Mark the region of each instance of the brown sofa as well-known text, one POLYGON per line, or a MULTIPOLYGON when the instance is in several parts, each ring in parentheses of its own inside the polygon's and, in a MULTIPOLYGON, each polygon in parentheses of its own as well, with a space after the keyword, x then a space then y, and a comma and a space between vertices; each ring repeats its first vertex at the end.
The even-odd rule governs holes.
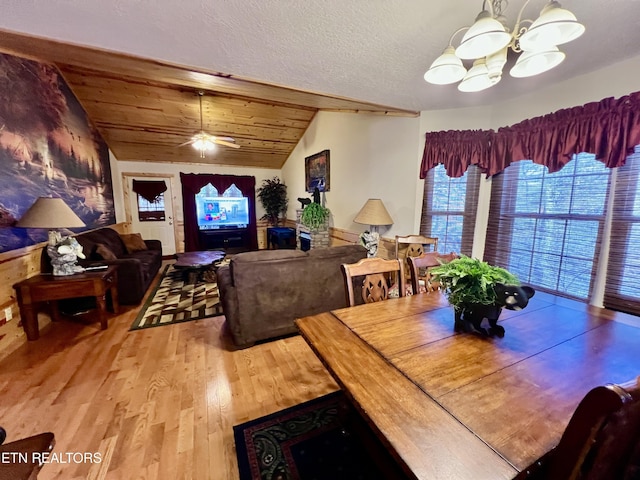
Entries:
POLYGON ((229 264, 218 269, 218 285, 227 327, 236 346, 242 348, 250 346, 259 341, 297 332, 294 319, 347 306, 342 272, 339 266, 343 263, 352 263, 366 257, 367 250, 359 245, 346 245, 321 249, 315 249, 305 252, 298 250, 267 250, 241 253, 233 256, 229 264))
POLYGON ((124 242, 118 232, 108 227, 104 227, 74 236, 82 247, 86 260, 80 260, 78 264, 85 267, 99 264, 104 265, 118 265, 118 301, 124 305, 135 305, 139 304, 160 268, 162 261, 162 249, 160 240, 145 240, 146 250, 135 251, 128 253, 124 242), (109 260, 104 258, 98 251, 99 244, 105 246, 117 258, 109 260))

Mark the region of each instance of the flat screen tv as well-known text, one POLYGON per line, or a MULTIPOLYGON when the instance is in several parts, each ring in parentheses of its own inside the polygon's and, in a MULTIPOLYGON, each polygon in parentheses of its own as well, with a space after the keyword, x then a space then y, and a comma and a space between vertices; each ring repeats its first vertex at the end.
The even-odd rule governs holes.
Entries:
POLYGON ((197 223, 200 230, 207 230, 247 228, 249 221, 248 197, 201 197, 196 200, 197 218, 197 223))

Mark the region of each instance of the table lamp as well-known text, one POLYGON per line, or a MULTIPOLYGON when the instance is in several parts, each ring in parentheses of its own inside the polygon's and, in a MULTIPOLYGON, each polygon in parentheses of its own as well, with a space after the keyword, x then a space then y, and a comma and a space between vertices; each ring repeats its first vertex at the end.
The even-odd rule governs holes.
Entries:
POLYGON ((50 256, 54 275, 70 275, 77 272, 76 263, 77 257, 84 258, 77 240, 70 237, 63 238, 58 229, 82 227, 86 225, 61 198, 39 197, 14 226, 21 228, 49 228, 47 252, 50 256))
POLYGON ((368 249, 368 257, 375 257, 377 251, 379 239, 378 226, 383 225, 392 225, 393 221, 385 207, 381 199, 368 199, 365 204, 354 219, 355 223, 370 225, 370 231, 365 231, 361 236, 362 244, 368 249))

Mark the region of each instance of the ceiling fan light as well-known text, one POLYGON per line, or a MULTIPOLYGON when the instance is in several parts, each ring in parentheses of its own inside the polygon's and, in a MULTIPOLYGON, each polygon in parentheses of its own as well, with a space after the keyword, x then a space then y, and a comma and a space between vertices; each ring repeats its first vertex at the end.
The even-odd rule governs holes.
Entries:
POLYGON ((557 1, 550 1, 543 9, 540 15, 520 38, 519 43, 522 50, 529 51, 541 50, 542 46, 554 46, 563 44, 571 41, 582 35, 585 31, 585 26, 578 22, 574 14, 567 9, 563 9, 557 1))
POLYGON ((462 59, 475 59, 487 56, 500 50, 508 45, 511 41, 512 35, 506 31, 504 25, 490 15, 489 11, 483 10, 477 17, 475 22, 466 32, 460 44, 455 51, 455 55, 462 59))
POLYGON ((464 92, 477 92, 488 88, 496 84, 497 81, 493 82, 489 77, 488 70, 484 59, 479 59, 474 62, 472 67, 462 81, 458 86, 458 90, 464 92))
POLYGON ((211 151, 215 150, 216 146, 214 142, 209 139, 205 138, 199 137, 193 143, 194 148, 202 152, 211 151))
POLYGON ((467 71, 463 65, 461 59, 455 55, 455 50, 453 46, 449 45, 437 59, 432 64, 424 76, 425 81, 434 84, 442 85, 454 83, 460 81, 465 75, 467 71))
POLYGON ((555 67, 561 63, 565 58, 565 53, 559 51, 557 47, 552 47, 546 51, 532 52, 523 52, 518 59, 516 63, 510 70, 510 75, 514 77, 520 78, 538 75, 555 67))

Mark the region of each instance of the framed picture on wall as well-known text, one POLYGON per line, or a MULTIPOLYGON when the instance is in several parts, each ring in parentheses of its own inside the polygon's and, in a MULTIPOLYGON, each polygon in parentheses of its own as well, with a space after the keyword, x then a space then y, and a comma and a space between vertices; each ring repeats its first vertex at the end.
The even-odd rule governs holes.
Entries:
POLYGON ((305 158, 305 184, 307 192, 312 193, 317 186, 320 192, 326 192, 330 191, 330 150, 325 150, 305 158))

